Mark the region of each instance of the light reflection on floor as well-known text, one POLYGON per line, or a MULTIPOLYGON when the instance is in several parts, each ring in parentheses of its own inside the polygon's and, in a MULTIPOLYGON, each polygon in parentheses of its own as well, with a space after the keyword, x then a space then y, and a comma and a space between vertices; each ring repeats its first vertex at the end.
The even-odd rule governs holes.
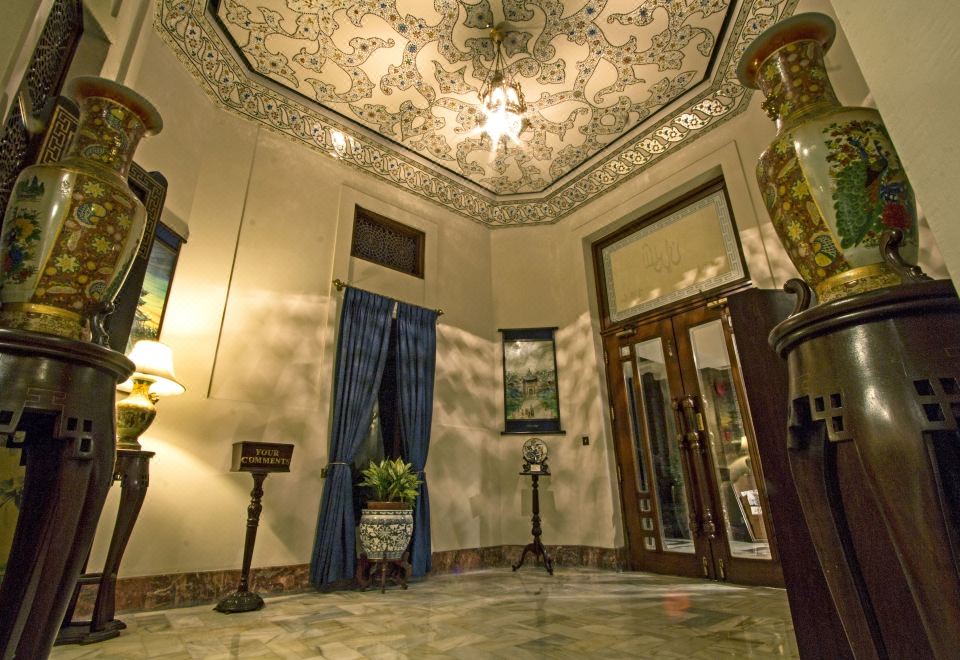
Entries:
POLYGON ((223 616, 206 606, 122 615, 129 627, 119 638, 93 645, 56 647, 51 657, 57 660, 80 658, 120 659, 163 658, 466 658, 798 658, 785 591, 646 574, 558 568, 552 578, 537 566, 526 566, 516 573, 503 569, 433 577, 402 590, 308 594, 267 599, 267 607, 259 612, 223 616))

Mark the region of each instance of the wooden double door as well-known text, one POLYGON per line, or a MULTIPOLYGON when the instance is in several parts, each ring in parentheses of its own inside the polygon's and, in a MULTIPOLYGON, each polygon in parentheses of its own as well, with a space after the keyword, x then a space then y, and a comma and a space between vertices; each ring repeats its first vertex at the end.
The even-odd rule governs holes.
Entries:
POLYGON ((633 326, 604 338, 622 506, 632 569, 753 584, 783 586, 783 580, 771 527, 762 474, 739 369, 736 347, 724 305, 713 305, 633 326))

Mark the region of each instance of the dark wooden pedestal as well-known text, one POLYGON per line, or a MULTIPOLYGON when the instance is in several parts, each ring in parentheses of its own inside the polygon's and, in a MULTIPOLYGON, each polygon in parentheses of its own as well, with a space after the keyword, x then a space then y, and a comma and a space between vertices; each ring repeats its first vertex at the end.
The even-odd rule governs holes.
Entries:
POLYGON ((512 570, 516 571, 523 565, 528 553, 532 554, 534 559, 542 558, 544 567, 550 575, 553 575, 553 569, 552 562, 541 540, 542 529, 540 523, 538 485, 539 476, 549 476, 550 472, 521 472, 520 475, 527 475, 532 477, 532 529, 533 541, 525 547, 517 563, 512 566, 512 570))
POLYGON ((264 601, 260 595, 249 590, 249 581, 252 559, 258 528, 260 516, 262 511, 263 483, 267 476, 267 472, 251 472, 254 484, 251 494, 251 501, 248 507, 248 513, 241 575, 237 590, 225 597, 215 606, 215 610, 227 614, 254 611, 264 608, 264 601))
POLYGON ((0 432, 9 440, 21 437, 26 469, 22 504, 4 579, 0 589, 0 659, 44 659, 50 652, 90 547, 113 475, 115 444, 115 387, 131 374, 135 365, 120 353, 89 343, 29 332, 0 330, 0 432))
POLYGON ((832 597, 856 658, 960 658, 960 419, 960 303, 950 281, 931 281, 884 289, 826 303, 793 316, 776 327, 770 338, 778 353, 787 359, 789 375, 788 458, 805 518, 832 597))
POLYGON ((828 658, 832 660, 852 660, 853 656, 816 555, 815 548, 805 521, 787 455, 787 422, 788 378, 786 362, 778 356, 768 342, 768 337, 773 328, 791 314, 795 305, 795 297, 782 290, 750 289, 728 296, 728 303, 735 342, 748 401, 770 509, 772 526, 769 532, 782 568, 798 649, 802 658, 828 658))
POLYGON ((149 461, 156 453, 146 451, 119 449, 117 453, 113 479, 121 483, 121 491, 117 517, 103 569, 101 573, 85 573, 80 575, 55 645, 78 643, 82 644, 98 642, 118 636, 127 625, 114 618, 116 583, 120 564, 146 495, 149 482, 149 461), (73 622, 73 616, 82 586, 98 584, 96 600, 90 621, 73 622))
POLYGON ((369 559, 365 552, 361 554, 357 563, 357 568, 355 577, 357 584, 361 591, 366 591, 370 584, 379 582, 381 593, 384 593, 387 581, 399 585, 404 589, 408 588, 407 582, 412 572, 412 567, 409 561, 409 552, 405 552, 400 559, 369 559))

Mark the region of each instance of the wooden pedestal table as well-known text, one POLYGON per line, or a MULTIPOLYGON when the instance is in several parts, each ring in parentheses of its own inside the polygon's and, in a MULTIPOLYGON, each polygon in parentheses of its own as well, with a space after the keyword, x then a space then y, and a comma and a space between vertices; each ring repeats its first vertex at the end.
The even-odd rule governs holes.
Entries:
POLYGON ((928 281, 887 288, 832 301, 796 314, 774 328, 770 338, 778 353, 787 359, 789 378, 788 452, 790 465, 807 524, 833 600, 856 658, 960 658, 960 428, 960 302, 950 281, 928 281))
POLYGON ((263 482, 270 472, 289 472, 294 445, 286 444, 246 442, 238 442, 233 445, 232 471, 250 472, 254 483, 249 504, 241 575, 237 590, 221 600, 214 609, 223 613, 234 613, 254 611, 264 607, 264 602, 260 595, 249 590, 249 579, 253 552, 262 508, 263 482))
POLYGON ((522 471, 521 475, 531 476, 532 480, 532 529, 533 541, 525 547, 518 562, 512 566, 512 570, 516 571, 523 565, 528 553, 532 553, 534 559, 542 557, 544 567, 550 575, 553 575, 553 569, 552 562, 541 540, 542 529, 539 509, 538 480, 540 476, 550 476, 548 471, 537 472, 533 471, 522 471))
POLYGON ((365 591, 371 583, 379 581, 381 593, 385 593, 387 581, 400 585, 404 589, 408 588, 408 581, 412 572, 412 567, 409 561, 409 552, 404 552, 400 559, 370 559, 366 553, 361 553, 357 566, 355 578, 361 591, 365 591))
POLYGON ((97 525, 112 479, 115 449, 115 387, 133 372, 134 364, 119 353, 88 342, 76 341, 38 333, 0 329, 0 434, 6 436, 8 446, 22 446, 25 460, 25 479, 22 503, 5 576, 0 591, 0 659, 38 659, 47 657, 54 642, 91 545, 97 525))
POLYGON ((121 488, 117 517, 102 572, 82 574, 78 580, 57 640, 56 645, 77 643, 82 644, 93 643, 117 637, 127 624, 115 618, 115 598, 117 578, 121 561, 144 501, 149 483, 149 461, 156 453, 141 450, 117 449, 113 479, 120 482, 121 488), (98 584, 94 608, 90 621, 73 622, 73 616, 82 586, 98 584))

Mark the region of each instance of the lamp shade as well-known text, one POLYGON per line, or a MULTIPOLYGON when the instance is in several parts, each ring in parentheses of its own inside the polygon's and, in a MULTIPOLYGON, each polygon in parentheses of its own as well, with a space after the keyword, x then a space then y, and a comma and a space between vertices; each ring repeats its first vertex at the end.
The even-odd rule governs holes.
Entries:
POLYGON ((172 350, 165 344, 151 340, 140 340, 135 343, 134 347, 128 356, 135 365, 135 370, 132 377, 117 387, 122 391, 131 391, 133 387, 133 379, 140 379, 151 382, 149 392, 159 397, 172 396, 182 394, 186 388, 176 379, 173 368, 172 350))

